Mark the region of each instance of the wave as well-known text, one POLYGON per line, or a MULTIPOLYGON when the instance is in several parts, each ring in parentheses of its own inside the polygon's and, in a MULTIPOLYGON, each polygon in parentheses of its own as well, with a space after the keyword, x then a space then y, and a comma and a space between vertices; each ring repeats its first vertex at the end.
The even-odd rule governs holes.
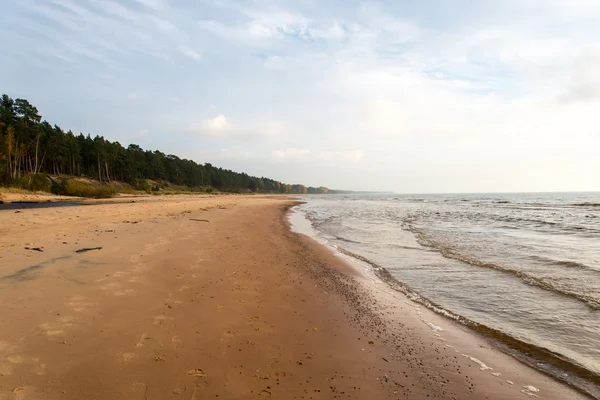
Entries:
POLYGON ((391 289, 403 293, 411 300, 439 314, 456 321, 491 339, 503 351, 513 356, 525 364, 567 384, 582 393, 596 399, 600 399, 600 376, 571 360, 546 348, 529 343, 511 336, 501 331, 469 319, 446 309, 420 294, 404 283, 394 278, 387 269, 360 255, 340 247, 336 247, 338 251, 363 262, 371 266, 376 276, 388 285, 391 289))
POLYGON ((349 243, 362 244, 362 242, 356 241, 339 236, 334 236, 335 239, 341 241, 349 243))
POLYGON ((424 232, 407 223, 403 228, 415 234, 418 243, 422 245, 439 251, 442 256, 469 264, 478 267, 493 269, 516 277, 528 284, 549 291, 581 301, 594 310, 600 310, 600 299, 584 294, 575 292, 559 286, 542 278, 537 277, 529 273, 512 269, 493 263, 483 261, 471 256, 459 253, 453 249, 441 243, 428 238, 424 232))
POLYGON ((563 267, 570 268, 600 272, 599 270, 583 263, 578 262, 574 261, 564 260, 558 260, 536 255, 532 255, 534 256, 530 256, 531 259, 542 262, 548 264, 555 265, 563 267))

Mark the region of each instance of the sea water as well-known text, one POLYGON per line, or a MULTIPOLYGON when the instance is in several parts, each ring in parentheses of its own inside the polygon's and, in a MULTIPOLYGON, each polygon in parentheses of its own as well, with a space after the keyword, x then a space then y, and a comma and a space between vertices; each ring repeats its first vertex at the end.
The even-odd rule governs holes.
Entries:
POLYGON ((312 223, 312 227, 322 238, 342 251, 367 261, 378 269, 382 278, 432 309, 457 320, 488 336, 503 349, 531 365, 600 399, 600 193, 515 193, 509 194, 411 195, 337 195, 305 196, 306 203, 298 207, 312 223))

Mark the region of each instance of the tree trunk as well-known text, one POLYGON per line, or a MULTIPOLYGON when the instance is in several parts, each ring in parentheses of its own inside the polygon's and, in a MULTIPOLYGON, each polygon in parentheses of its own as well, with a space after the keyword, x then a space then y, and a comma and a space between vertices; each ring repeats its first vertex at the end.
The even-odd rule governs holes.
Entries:
POLYGON ((35 168, 34 173, 38 173, 38 153, 40 136, 38 133, 36 141, 35 156, 35 168))
POLYGON ((111 180, 109 172, 108 164, 105 160, 105 164, 106 176, 109 183, 111 182, 111 180))
POLYGON ((99 153, 97 157, 98 165, 98 177, 100 178, 98 178, 101 183, 102 181, 101 169, 100 162, 99 153))

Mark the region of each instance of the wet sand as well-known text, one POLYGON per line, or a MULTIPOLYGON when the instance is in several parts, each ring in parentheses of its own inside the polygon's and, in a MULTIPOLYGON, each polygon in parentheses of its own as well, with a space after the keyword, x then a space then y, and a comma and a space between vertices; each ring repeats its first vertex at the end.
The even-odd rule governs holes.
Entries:
POLYGON ((0 211, 0 399, 270 399, 385 399, 525 399, 535 396, 544 399, 580 399, 578 394, 491 348, 487 342, 458 326, 420 308, 309 238, 290 232, 284 215, 291 202, 283 198, 229 196, 213 197, 176 196, 144 199, 133 203, 112 203, 73 207, 0 211), (486 370, 474 358, 494 367, 486 370), (92 251, 76 252, 84 248, 100 248, 92 251))

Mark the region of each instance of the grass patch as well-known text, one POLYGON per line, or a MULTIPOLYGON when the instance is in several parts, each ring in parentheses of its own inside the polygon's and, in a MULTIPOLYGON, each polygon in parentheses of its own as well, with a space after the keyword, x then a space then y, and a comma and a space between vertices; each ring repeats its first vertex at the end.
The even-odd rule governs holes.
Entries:
POLYGON ((117 194, 117 189, 113 184, 98 186, 92 186, 80 181, 63 179, 60 181, 53 182, 51 189, 52 193, 59 195, 94 198, 110 198, 117 194))

